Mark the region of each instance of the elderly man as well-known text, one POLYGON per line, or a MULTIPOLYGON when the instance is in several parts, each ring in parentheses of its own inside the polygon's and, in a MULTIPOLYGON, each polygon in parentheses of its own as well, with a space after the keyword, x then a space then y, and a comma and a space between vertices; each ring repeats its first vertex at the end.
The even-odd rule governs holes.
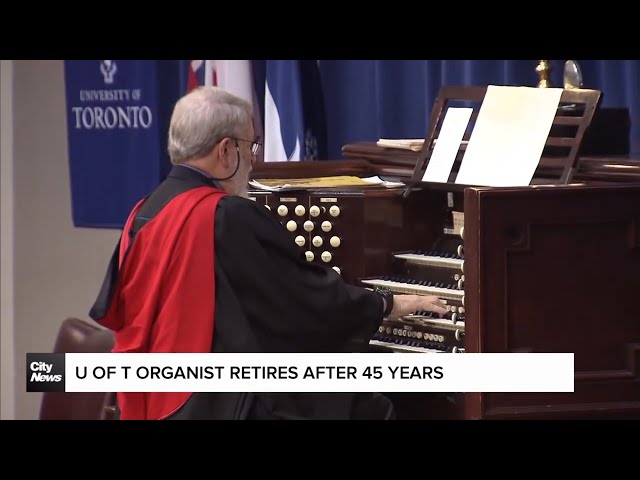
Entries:
MULTIPOLYGON (((444 313, 443 303, 436 297, 408 295, 386 296, 345 283, 331 268, 310 264, 277 220, 263 207, 246 198, 249 176, 260 145, 255 137, 250 104, 218 87, 200 87, 179 100, 174 109, 169 129, 168 151, 174 165, 166 180, 133 208, 112 258, 104 283, 90 314, 94 320, 116 332, 114 352, 342 352, 353 338, 370 338, 386 316, 401 316, 421 309, 444 313)), ((298 418, 317 419, 388 418, 393 410, 382 395, 331 393, 319 394, 187 393, 118 393, 120 419, 257 419, 298 418)))

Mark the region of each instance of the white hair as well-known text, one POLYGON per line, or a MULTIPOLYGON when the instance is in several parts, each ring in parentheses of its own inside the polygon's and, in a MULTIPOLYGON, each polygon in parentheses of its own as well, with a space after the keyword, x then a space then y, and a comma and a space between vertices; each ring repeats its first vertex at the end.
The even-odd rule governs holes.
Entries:
POLYGON ((218 87, 207 86, 196 88, 181 98, 175 105, 171 119, 168 138, 168 151, 172 164, 177 164, 207 155, 219 141, 226 137, 233 137, 241 134, 241 130, 252 118, 252 107, 248 102, 218 87))

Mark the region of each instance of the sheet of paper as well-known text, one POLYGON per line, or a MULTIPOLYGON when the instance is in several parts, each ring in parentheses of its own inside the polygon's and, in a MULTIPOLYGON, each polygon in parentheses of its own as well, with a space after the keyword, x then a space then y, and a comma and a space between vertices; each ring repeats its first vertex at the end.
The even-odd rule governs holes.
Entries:
POLYGON ((458 184, 490 186, 524 186, 529 185, 538 165, 559 104, 562 89, 512 86, 497 86, 489 85, 467 146, 456 180, 458 184))
POLYGON ((442 182, 447 182, 453 165, 460 148, 466 130, 473 111, 473 108, 458 108, 450 107, 447 110, 430 159, 422 179, 423 181, 442 182))

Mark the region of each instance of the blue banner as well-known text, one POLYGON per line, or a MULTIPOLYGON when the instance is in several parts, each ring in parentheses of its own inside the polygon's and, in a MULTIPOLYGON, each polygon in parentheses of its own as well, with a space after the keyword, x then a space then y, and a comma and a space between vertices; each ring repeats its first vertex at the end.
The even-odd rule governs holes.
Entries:
POLYGON ((170 168, 166 145, 168 126, 173 105, 180 95, 179 86, 178 63, 174 61, 134 60, 65 60, 66 110, 73 224, 78 227, 122 228, 129 212, 138 200, 149 193, 163 180, 170 168))

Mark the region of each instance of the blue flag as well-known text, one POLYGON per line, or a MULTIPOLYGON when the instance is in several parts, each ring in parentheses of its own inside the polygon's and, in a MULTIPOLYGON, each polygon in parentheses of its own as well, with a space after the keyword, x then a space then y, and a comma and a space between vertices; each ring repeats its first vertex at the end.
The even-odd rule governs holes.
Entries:
POLYGON ((318 66, 316 60, 267 60, 265 68, 264 124, 264 162, 312 160, 326 159, 326 148, 324 108, 323 98, 318 66))
POLYGON ((170 167, 166 146, 168 124, 173 103, 179 94, 178 90, 179 76, 174 64, 168 61, 134 60, 65 60, 66 106, 73 224, 79 227, 122 228, 129 212, 136 202, 149 193, 163 180, 170 167))

